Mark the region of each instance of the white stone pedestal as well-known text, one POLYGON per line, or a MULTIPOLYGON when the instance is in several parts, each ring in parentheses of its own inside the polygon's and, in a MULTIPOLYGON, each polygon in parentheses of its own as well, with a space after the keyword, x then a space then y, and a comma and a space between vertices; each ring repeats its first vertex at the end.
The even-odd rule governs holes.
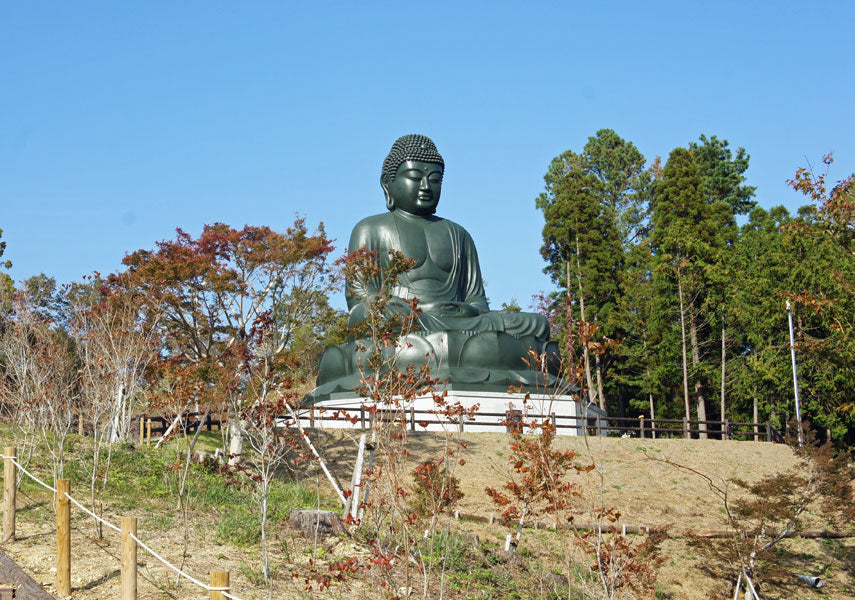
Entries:
MULTIPOLYGON (((585 408, 573 395, 551 396, 531 393, 528 402, 524 403, 524 394, 476 391, 465 391, 449 389, 445 399, 450 405, 458 402, 466 409, 478 406, 473 418, 466 418, 462 425, 464 432, 506 432, 509 411, 515 411, 525 421, 549 419, 553 421, 558 435, 583 435, 583 427, 587 427, 589 435, 597 435, 601 429, 597 421, 605 420, 606 414, 593 404, 585 408)), ((346 396, 318 402, 310 409, 304 409, 301 414, 301 424, 305 427, 330 428, 359 428, 368 424, 370 413, 366 407, 371 405, 360 397, 346 396), (331 418, 334 412, 341 413, 338 419, 331 418), (358 419, 356 423, 351 422, 354 418, 358 419), (350 419, 344 418, 345 413, 350 419)), ((405 418, 409 428, 415 431, 442 431, 459 430, 461 424, 458 420, 450 421, 437 413, 432 396, 420 396, 399 411, 398 418, 405 418)))

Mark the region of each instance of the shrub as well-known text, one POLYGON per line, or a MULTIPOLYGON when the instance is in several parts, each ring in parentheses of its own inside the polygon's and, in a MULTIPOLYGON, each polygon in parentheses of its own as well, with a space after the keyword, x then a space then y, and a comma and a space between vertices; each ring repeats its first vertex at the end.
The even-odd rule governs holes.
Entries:
POLYGON ((441 512, 455 503, 462 498, 464 494, 459 488, 459 480, 448 472, 443 466, 444 458, 437 460, 427 460, 416 467, 413 472, 415 487, 412 503, 413 509, 423 515, 433 515, 441 512))

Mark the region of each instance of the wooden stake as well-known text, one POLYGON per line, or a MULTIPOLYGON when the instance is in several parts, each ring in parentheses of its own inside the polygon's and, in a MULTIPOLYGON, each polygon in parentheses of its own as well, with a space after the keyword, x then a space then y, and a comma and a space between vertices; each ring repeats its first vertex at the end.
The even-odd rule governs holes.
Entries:
POLYGON ((57 562, 56 589, 57 595, 61 598, 71 596, 70 558, 71 554, 70 533, 70 503, 68 497, 70 493, 70 480, 66 479, 57 480, 56 511, 57 533, 57 562))
POLYGON ((150 445, 151 443, 152 423, 150 418, 146 419, 146 441, 147 445, 150 445))
POLYGON ((144 429, 145 425, 145 417, 140 415, 139 422, 139 443, 141 447, 145 440, 145 433, 144 429))
MULTIPOLYGON (((210 586, 213 588, 224 588, 227 592, 230 587, 230 576, 228 571, 212 571, 210 578, 210 586)), ((211 590, 210 595, 210 600, 227 600, 220 590, 211 590)))
POLYGON ((4 516, 3 527, 4 541, 15 540, 16 502, 16 467, 12 459, 17 456, 15 446, 9 446, 4 448, 4 453, 7 458, 4 459, 4 516))
POLYGON ((137 600, 137 544, 130 534, 136 535, 137 531, 137 517, 122 517, 121 522, 122 549, 121 558, 121 600, 137 600))

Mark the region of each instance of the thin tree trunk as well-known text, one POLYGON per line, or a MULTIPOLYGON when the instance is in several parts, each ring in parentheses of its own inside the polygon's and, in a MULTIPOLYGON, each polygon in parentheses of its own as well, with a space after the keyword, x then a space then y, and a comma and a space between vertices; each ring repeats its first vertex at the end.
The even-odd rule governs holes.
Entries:
MULTIPOLYGON (((683 296, 681 276, 678 271, 678 292, 680 307, 681 337, 682 353, 683 385, 683 390, 685 409, 685 419, 691 420, 691 414, 689 400, 688 375, 687 359, 686 338, 685 313, 685 306, 683 296)), ((683 435, 687 438, 691 437, 687 430, 683 435)))
POLYGON ((724 308, 722 308, 721 349, 721 376, 720 399, 720 420, 724 421, 726 417, 726 333, 726 326, 724 308))
POLYGON ((651 435, 652 439, 656 439, 656 435, 655 426, 656 428, 655 417, 654 404, 653 395, 649 394, 650 415, 651 423, 651 435))
POLYGON ((286 403, 285 407, 291 417, 294 421, 300 435, 301 439, 311 451, 328 480, 331 485, 334 489, 343 507, 347 505, 347 500, 341 488, 327 467, 325 461, 320 455, 308 436, 300 423, 299 417, 295 411, 290 405, 286 403))
MULTIPOLYGON (((698 372, 700 360, 700 355, 698 342, 697 327, 694 308, 690 306, 689 316, 690 320, 690 339, 692 347, 692 352, 693 368, 696 373, 695 390, 696 394, 698 421, 706 421, 706 410, 704 389, 702 379, 698 372)), ((707 439, 707 427, 704 423, 699 423, 699 439, 707 439)))
POLYGON ((597 388, 599 399, 599 407, 604 411, 606 410, 606 406, 604 394, 603 389, 602 372, 600 354, 594 354, 595 362, 596 373, 597 383, 597 388))
POLYGON ((116 391, 114 402, 114 406, 112 418, 113 418, 113 424, 111 429, 110 444, 120 441, 121 435, 120 427, 123 414, 122 406, 123 400, 123 386, 119 385, 116 391))
MULTIPOLYGON (((651 428, 651 433, 652 439, 656 439, 655 424, 655 418, 654 401, 652 393, 649 393, 649 409, 651 428)), ((648 384, 650 377, 650 371, 648 366, 647 372, 648 384)))
MULTIPOLYGON (((588 340, 584 339, 582 344, 586 381, 588 389, 589 402, 594 403, 597 401, 597 395, 595 390, 591 373, 588 340)), ((576 243, 577 280, 579 293, 580 313, 581 321, 587 325, 584 298, 581 275, 580 248, 577 238, 576 243)))
POLYGON ((755 435, 754 438, 755 441, 759 439, 759 428, 758 403, 758 399, 755 392, 753 395, 753 420, 754 424, 753 429, 755 435))
POLYGON ((240 462, 244 443, 243 432, 243 425, 238 417, 232 417, 228 419, 229 435, 228 464, 234 465, 240 462))

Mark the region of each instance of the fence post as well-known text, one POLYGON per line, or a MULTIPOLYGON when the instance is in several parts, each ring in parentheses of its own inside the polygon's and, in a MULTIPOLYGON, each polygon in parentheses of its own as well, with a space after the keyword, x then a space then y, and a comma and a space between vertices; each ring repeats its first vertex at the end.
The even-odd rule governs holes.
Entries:
POLYGON ((461 433, 465 432, 464 431, 464 423, 465 417, 463 413, 460 413, 459 417, 459 421, 458 430, 461 433))
POLYGON ((146 418, 146 441, 147 445, 151 445, 151 441, 152 425, 151 418, 146 418))
POLYGON ((365 429, 365 415, 364 406, 360 405, 360 427, 361 429, 365 429))
POLYGON ((17 457, 16 446, 9 446, 4 448, 4 453, 6 457, 4 460, 4 508, 3 537, 4 541, 15 540, 16 502, 16 466, 12 460, 17 457))
POLYGON ((771 442, 772 440, 771 425, 769 420, 767 420, 765 424, 766 428, 766 440, 767 442, 771 442))
POLYGON ((551 411, 550 416, 551 423, 557 434, 557 426, 556 413, 551 411))
POLYGON ((56 586, 57 595, 61 598, 71 596, 70 559, 71 554, 70 533, 70 503, 68 497, 70 493, 70 480, 66 479, 57 479, 56 510, 57 534, 57 563, 56 586))
POLYGON ((225 596, 223 596, 222 591, 228 591, 230 588, 230 577, 228 571, 212 571, 210 578, 210 587, 220 589, 212 589, 210 593, 210 600, 226 600, 225 596))
POLYGON ((145 415, 141 415, 139 418, 139 445, 142 446, 145 440, 145 415))
POLYGON ((684 438, 686 439, 690 439, 691 437, 689 425, 688 420, 688 418, 684 416, 683 419, 684 438))
POLYGON ((310 428, 315 428, 314 403, 310 408, 310 428))
POLYGON ((730 425, 729 421, 726 417, 723 422, 722 440, 729 440, 730 438, 730 425))
POLYGON ((599 414, 597 414, 596 421, 596 434, 598 437, 602 436, 601 419, 599 414))
POLYGON ((415 410, 413 405, 411 405, 410 408, 410 427, 411 431, 416 431, 415 414, 415 410))
POLYGON ((644 433, 645 429, 644 425, 645 419, 644 415, 639 415, 639 437, 644 439, 645 435, 644 433))
POLYGON ((121 538, 122 542, 121 561, 121 600, 136 600, 137 596, 137 547, 136 542, 131 536, 132 533, 136 537, 137 529, 137 517, 122 517, 121 522, 121 538))

